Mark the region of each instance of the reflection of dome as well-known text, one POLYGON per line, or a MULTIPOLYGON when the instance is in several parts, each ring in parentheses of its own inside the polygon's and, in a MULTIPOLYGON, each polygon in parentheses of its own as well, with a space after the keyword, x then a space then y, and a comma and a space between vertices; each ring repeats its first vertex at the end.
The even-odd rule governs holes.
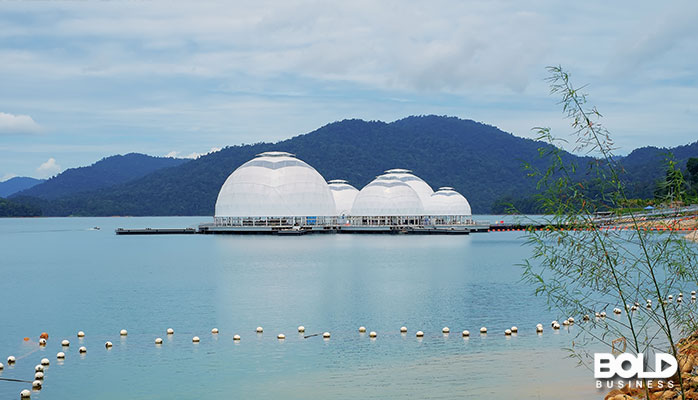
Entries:
POLYGON ((412 171, 405 169, 389 169, 391 170, 386 170, 384 174, 378 177, 379 180, 384 177, 389 178, 396 178, 412 187, 418 194, 423 204, 427 204, 426 203, 434 191, 426 182, 412 173, 412 171))
POLYGON ((275 217, 298 216, 335 216, 335 204, 329 187, 322 176, 313 168, 290 153, 280 152, 264 152, 236 169, 227 179, 220 190, 215 207, 215 217, 275 217))
POLYGON ((466 198, 456 191, 451 187, 442 187, 431 195, 427 203, 425 203, 425 210, 428 215, 437 216, 460 215, 472 215, 470 205, 466 198))
POLYGON ((374 180, 363 188, 356 197, 351 212, 351 216, 410 216, 421 215, 425 212, 422 203, 416 191, 406 183, 395 177, 391 177, 386 175, 382 175, 374 180))
POLYGON ((340 216, 345 215, 349 215, 355 199, 359 192, 356 188, 349 184, 344 180, 338 179, 329 181, 329 187, 333 196, 336 208, 336 212, 334 215, 340 216))

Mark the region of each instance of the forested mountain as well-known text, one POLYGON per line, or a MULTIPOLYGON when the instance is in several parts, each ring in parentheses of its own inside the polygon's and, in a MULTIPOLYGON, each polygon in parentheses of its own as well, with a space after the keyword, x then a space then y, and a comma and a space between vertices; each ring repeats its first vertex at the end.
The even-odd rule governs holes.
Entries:
POLYGON ((124 155, 118 155, 107 157, 89 166, 69 169, 38 185, 14 194, 14 197, 37 197, 43 199, 55 199, 60 197, 117 185, 140 178, 160 169, 180 165, 189 160, 172 158, 156 157, 135 153, 131 153, 124 155))
MULTIPOLYGON (((309 133, 272 144, 266 143, 230 147, 174 167, 161 169, 128 182, 96 190, 58 197, 51 200, 27 197, 29 190, 12 199, 41 208, 44 215, 212 215, 218 191, 229 174, 239 166, 259 153, 272 150, 291 152, 314 167, 327 179, 346 179, 359 189, 385 170, 392 168, 408 168, 436 188, 440 186, 453 186, 468 198, 475 213, 489 213, 497 200, 508 197, 527 198, 536 192, 536 180, 527 177, 522 165, 527 162, 544 169, 550 161, 539 159, 539 149, 548 145, 533 140, 517 137, 485 124, 451 117, 431 116, 415 116, 389 123, 377 121, 346 120, 329 124, 309 133)), ((626 177, 639 180, 637 186, 661 178, 663 171, 662 149, 643 149, 646 153, 633 154, 621 160, 629 171, 626 177)), ((576 179, 585 180, 584 171, 592 159, 562 152, 563 159, 578 166, 576 179)), ((680 149, 688 155, 698 156, 698 143, 680 149)))
POLYGON ((27 177, 14 177, 0 183, 0 198, 9 196, 20 191, 30 188, 45 181, 44 180, 27 177))
POLYGON ((639 198, 652 198, 656 186, 656 182, 665 178, 665 169, 662 167, 666 165, 668 159, 673 159, 680 168, 684 169, 689 158, 694 157, 698 157, 698 140, 694 143, 673 148, 642 147, 634 150, 626 157, 618 161, 622 165, 628 184, 626 188, 630 197, 639 198))

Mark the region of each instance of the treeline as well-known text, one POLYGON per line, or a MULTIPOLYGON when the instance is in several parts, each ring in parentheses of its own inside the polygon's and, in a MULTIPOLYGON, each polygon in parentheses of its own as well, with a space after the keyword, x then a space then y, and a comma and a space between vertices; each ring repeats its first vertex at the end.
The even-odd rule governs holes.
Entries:
MULTIPOLYGON (((640 209, 651 206, 686 204, 698 204, 698 157, 690 157, 682 167, 675 162, 671 154, 667 154, 665 162, 665 173, 663 178, 655 181, 644 182, 630 179, 626 176, 622 176, 620 180, 624 182, 626 193, 630 196, 637 195, 637 187, 643 188, 642 194, 652 191, 653 195, 642 198, 632 198, 621 201, 617 204, 611 204, 610 198, 606 203, 609 211, 614 208, 633 209, 640 209)), ((526 196, 507 195, 496 200, 492 206, 492 214, 542 214, 550 212, 544 201, 544 197, 538 194, 526 196)), ((603 198, 603 192, 604 182, 588 180, 576 183, 584 190, 586 196, 599 200, 603 198)))
POLYGON ((34 217, 42 215, 41 208, 39 207, 24 203, 12 201, 4 198, 0 198, 0 217, 34 217))

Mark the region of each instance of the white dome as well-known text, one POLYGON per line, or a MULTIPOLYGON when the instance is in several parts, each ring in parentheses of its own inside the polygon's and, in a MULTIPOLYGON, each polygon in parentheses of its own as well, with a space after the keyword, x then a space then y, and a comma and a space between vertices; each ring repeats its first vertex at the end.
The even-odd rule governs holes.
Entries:
POLYGON ((227 179, 220 190, 215 207, 215 217, 260 217, 327 216, 335 215, 335 206, 332 194, 324 179, 316 170, 306 163, 296 158, 293 154, 282 152, 264 152, 236 169, 227 179))
POLYGON ((380 176, 379 179, 383 177, 392 178, 396 178, 412 187, 418 194, 423 204, 427 202, 434 191, 424 180, 411 173, 412 171, 405 169, 391 169, 385 171, 385 174, 380 176))
POLYGON ((356 197, 351 212, 351 216, 405 216, 424 215, 424 208, 417 192, 406 183, 394 177, 389 177, 384 175, 377 178, 363 188, 356 197))
POLYGON ((470 205, 466 198, 456 191, 451 187, 442 187, 431 195, 429 200, 425 205, 426 213, 433 216, 462 215, 472 215, 470 205))
POLYGON ((356 188, 349 184, 344 180, 337 179, 328 181, 331 192, 334 198, 336 208, 336 212, 334 215, 340 216, 345 215, 349 215, 355 199, 359 192, 356 188))

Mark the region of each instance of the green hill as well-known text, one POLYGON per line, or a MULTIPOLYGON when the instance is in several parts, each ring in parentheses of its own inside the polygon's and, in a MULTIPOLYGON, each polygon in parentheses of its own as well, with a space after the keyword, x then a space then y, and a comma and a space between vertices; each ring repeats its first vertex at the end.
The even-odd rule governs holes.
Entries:
MULTIPOLYGON (((329 124, 309 133, 278 142, 228 147, 220 151, 180 165, 161 169, 131 181, 105 188, 58 197, 52 200, 26 197, 26 192, 12 199, 42 208, 43 215, 212 215, 218 191, 229 174, 239 166, 261 152, 275 150, 290 152, 312 165, 327 179, 346 179, 359 189, 383 171, 392 168, 408 168, 424 179, 433 187, 452 186, 468 198, 475 213, 488 213, 499 199, 510 197, 525 198, 536 192, 535 181, 527 177, 521 165, 526 161, 545 169, 547 162, 538 158, 539 149, 547 144, 511 135, 492 126, 469 120, 438 116, 415 116, 389 123, 377 121, 346 120, 329 124)), ((632 154, 627 157, 627 178, 640 187, 663 176, 663 158, 654 156, 664 150, 654 148, 652 158, 645 162, 647 154, 632 154)), ((577 179, 584 180, 584 167, 593 159, 563 153, 564 160, 579 165, 577 179)), ((681 150, 684 154, 698 156, 698 142, 681 150)))

